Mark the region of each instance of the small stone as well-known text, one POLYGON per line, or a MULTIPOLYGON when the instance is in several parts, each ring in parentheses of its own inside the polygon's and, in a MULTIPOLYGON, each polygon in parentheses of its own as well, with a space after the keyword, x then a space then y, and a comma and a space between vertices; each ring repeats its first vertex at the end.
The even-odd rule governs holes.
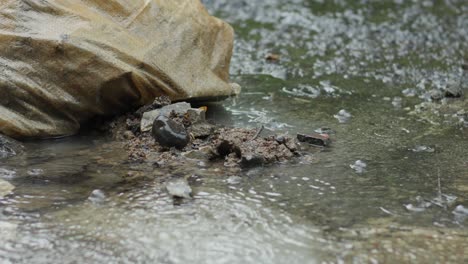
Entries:
POLYGON ((151 130, 153 124, 157 117, 161 115, 162 116, 169 117, 172 112, 173 112, 180 115, 186 114, 189 109, 191 109, 191 105, 189 103, 183 102, 179 102, 181 103, 172 104, 164 107, 160 109, 158 109, 143 113, 143 116, 141 120, 140 126, 140 130, 143 132, 147 132, 151 130))
POLYGON ((350 165, 350 169, 351 168, 357 172, 355 173, 361 174, 365 172, 367 167, 367 164, 364 162, 360 160, 357 160, 354 164, 350 165))
POLYGON ((458 98, 462 96, 463 94, 462 87, 461 89, 461 84, 458 82, 456 82, 452 81, 452 82, 448 84, 445 90, 445 96, 447 97, 458 98))
POLYGON ((153 102, 153 103, 144 106, 137 110, 135 113, 138 117, 141 117, 143 113, 151 111, 155 109, 161 108, 165 106, 167 106, 171 104, 171 100, 170 99, 167 95, 162 95, 164 96, 156 97, 153 102))
POLYGON ((213 134, 215 130, 215 126, 210 124, 206 122, 199 122, 194 124, 190 127, 190 129, 191 133, 194 138, 206 138, 213 134))
POLYGON ((250 168, 254 167, 261 166, 265 163, 265 158, 259 154, 249 154, 245 155, 242 155, 240 165, 245 168, 250 168))
POLYGON ((129 130, 128 130, 123 133, 123 137, 127 140, 131 140, 131 139, 135 138, 135 136, 133 132, 129 130))
POLYGON ((92 203, 96 204, 103 203, 105 201, 106 197, 105 193, 101 190, 97 189, 95 191, 94 189, 88 198, 92 203))
POLYGON ((407 204, 403 206, 409 211, 414 212, 422 212, 426 210, 426 208, 424 207, 419 207, 415 206, 412 204, 407 204))
POLYGON ((285 144, 286 142, 286 137, 283 135, 279 135, 275 137, 275 140, 280 144, 285 144))
POLYGON ((167 183, 166 188, 169 194, 174 197, 177 198, 184 198, 188 199, 191 198, 192 192, 192 190, 187 181, 188 180, 182 179, 176 179, 167 183))
POLYGON ((339 123, 347 123, 350 119, 352 115, 348 112, 345 110, 343 109, 339 111, 338 114, 334 115, 335 118, 338 119, 339 123))
POLYGON ((265 58, 267 61, 272 62, 278 62, 280 60, 281 56, 282 55, 271 53, 270 53, 266 55, 265 58))
POLYGON ((313 134, 309 135, 301 134, 297 134, 297 139, 301 142, 319 146, 328 146, 330 143, 330 139, 329 135, 325 134, 313 134))
POLYGON ((323 128, 319 128, 314 131, 315 132, 319 134, 325 134, 329 135, 336 134, 336 132, 330 128, 324 127, 323 128))
POLYGON ((227 183, 231 185, 235 185, 241 183, 242 179, 241 177, 237 176, 231 176, 227 179, 227 183))
POLYGON ((235 83, 231 83, 229 84, 233 92, 233 95, 239 95, 241 92, 242 88, 239 84, 235 83))
POLYGON ((424 152, 427 153, 431 153, 435 152, 435 149, 428 146, 426 146, 420 145, 415 147, 411 150, 416 153, 420 153, 424 152))
POLYGON ((182 155, 187 158, 192 159, 203 160, 207 160, 211 159, 214 155, 214 151, 213 151, 212 147, 208 146, 204 146, 197 150, 193 150, 186 152, 185 151, 182 155))
POLYGON ((443 99, 444 95, 441 90, 435 89, 431 89, 433 90, 429 91, 429 95, 431 99, 437 101, 443 99))
POLYGON ((182 124, 160 114, 156 119, 153 124, 152 135, 156 142, 158 142, 161 146, 170 148, 174 147, 178 149, 183 149, 190 142, 190 138, 185 128, 182 124))
POLYGON ((192 124, 194 124, 207 121, 206 120, 206 112, 204 109, 196 108, 191 108, 187 110, 187 115, 192 124))
POLYGON ((459 214, 464 215, 468 217, 468 208, 467 208, 462 205, 458 205, 453 212, 455 214, 459 214))
POLYGON ((405 97, 415 97, 417 94, 417 90, 415 89, 411 89, 409 88, 402 91, 402 92, 405 97))

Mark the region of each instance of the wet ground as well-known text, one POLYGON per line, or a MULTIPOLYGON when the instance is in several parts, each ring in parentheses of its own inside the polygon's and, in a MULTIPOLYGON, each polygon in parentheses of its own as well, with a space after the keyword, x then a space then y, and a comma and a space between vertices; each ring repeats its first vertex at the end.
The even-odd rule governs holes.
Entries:
POLYGON ((238 97, 208 108, 210 119, 229 125, 257 128, 262 125, 276 133, 305 133, 328 127, 334 144, 324 149, 311 148, 309 154, 289 162, 240 171, 196 161, 160 167, 149 162, 137 163, 129 162, 121 144, 99 134, 90 133, 78 137, 42 142, 27 142, 25 154, 0 162, 0 186, 9 188, 3 180, 16 187, 12 193, 0 200, 0 261, 4 263, 96 262, 115 263, 310 263, 412 262, 466 263, 468 259, 468 132, 465 119, 466 103, 461 99, 446 98, 439 102, 430 102, 431 90, 443 91, 450 84, 462 80, 461 65, 468 54, 468 4, 464 1, 324 1, 274 0, 252 1, 205 0, 208 10, 232 23, 237 33, 232 69, 233 80, 243 85, 243 93, 238 97), (176 205, 164 188, 164 182, 172 177, 186 178, 194 191, 194 198, 176 205))

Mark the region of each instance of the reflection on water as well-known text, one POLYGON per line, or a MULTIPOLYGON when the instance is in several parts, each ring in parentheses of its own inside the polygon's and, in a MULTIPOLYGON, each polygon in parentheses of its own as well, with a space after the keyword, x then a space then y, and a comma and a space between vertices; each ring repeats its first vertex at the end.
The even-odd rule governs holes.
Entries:
MULTIPOLYGON (((233 24, 238 33, 232 70, 234 80, 244 86, 243 94, 220 105, 209 106, 208 117, 228 125, 265 127, 278 133, 308 133, 319 131, 329 133, 333 142, 330 148, 305 147, 303 155, 292 162, 238 172, 223 168, 221 164, 211 166, 196 162, 156 169, 152 164, 128 164, 121 145, 99 135, 90 135, 44 142, 27 142, 24 155, 0 161, 0 179, 15 186, 0 197, 0 262, 15 263, 85 262, 128 263, 244 263, 385 262, 467 262, 468 234, 468 215, 467 132, 447 118, 429 122, 417 113, 411 113, 419 103, 431 100, 429 93, 434 90, 442 91, 450 81, 461 77, 460 65, 468 49, 468 6, 465 1, 385 1, 362 4, 355 1, 270 0, 258 1, 205 0, 209 10, 225 18, 233 24), (195 198, 176 205, 163 186, 169 177, 186 177, 195 192, 195 198), (278 62, 265 61, 266 54, 273 53, 281 55, 278 62)), ((465 114, 460 111, 455 117, 456 121, 465 114)))

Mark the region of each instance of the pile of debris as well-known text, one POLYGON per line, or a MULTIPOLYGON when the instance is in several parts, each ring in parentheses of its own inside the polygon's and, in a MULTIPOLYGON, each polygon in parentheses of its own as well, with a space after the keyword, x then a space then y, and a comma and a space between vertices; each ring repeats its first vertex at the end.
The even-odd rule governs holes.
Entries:
POLYGON ((111 130, 115 138, 125 142, 125 147, 131 161, 151 162, 161 167, 170 160, 191 159, 209 161, 223 161, 225 167, 237 167, 246 168, 260 166, 271 163, 287 161, 300 154, 298 140, 320 146, 325 146, 329 144, 329 138, 325 135, 298 135, 298 139, 283 135, 275 135, 261 136, 263 129, 231 128, 217 126, 207 121, 206 116, 207 107, 193 108, 189 103, 183 102, 172 104, 167 97, 159 97, 150 105, 144 106, 135 112, 119 118, 111 123, 111 130))

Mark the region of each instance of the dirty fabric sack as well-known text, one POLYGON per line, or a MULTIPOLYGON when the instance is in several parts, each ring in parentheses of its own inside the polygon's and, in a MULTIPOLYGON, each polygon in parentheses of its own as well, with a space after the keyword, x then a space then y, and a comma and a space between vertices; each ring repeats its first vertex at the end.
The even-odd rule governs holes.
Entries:
POLYGON ((156 96, 167 95, 173 100, 200 99, 212 100, 232 95, 235 89, 227 82, 233 42, 233 30, 228 24, 209 15, 199 0, 4 0, 0 1, 0 132, 15 138, 61 136, 75 134, 82 123, 97 115, 110 115, 151 102, 156 96))

